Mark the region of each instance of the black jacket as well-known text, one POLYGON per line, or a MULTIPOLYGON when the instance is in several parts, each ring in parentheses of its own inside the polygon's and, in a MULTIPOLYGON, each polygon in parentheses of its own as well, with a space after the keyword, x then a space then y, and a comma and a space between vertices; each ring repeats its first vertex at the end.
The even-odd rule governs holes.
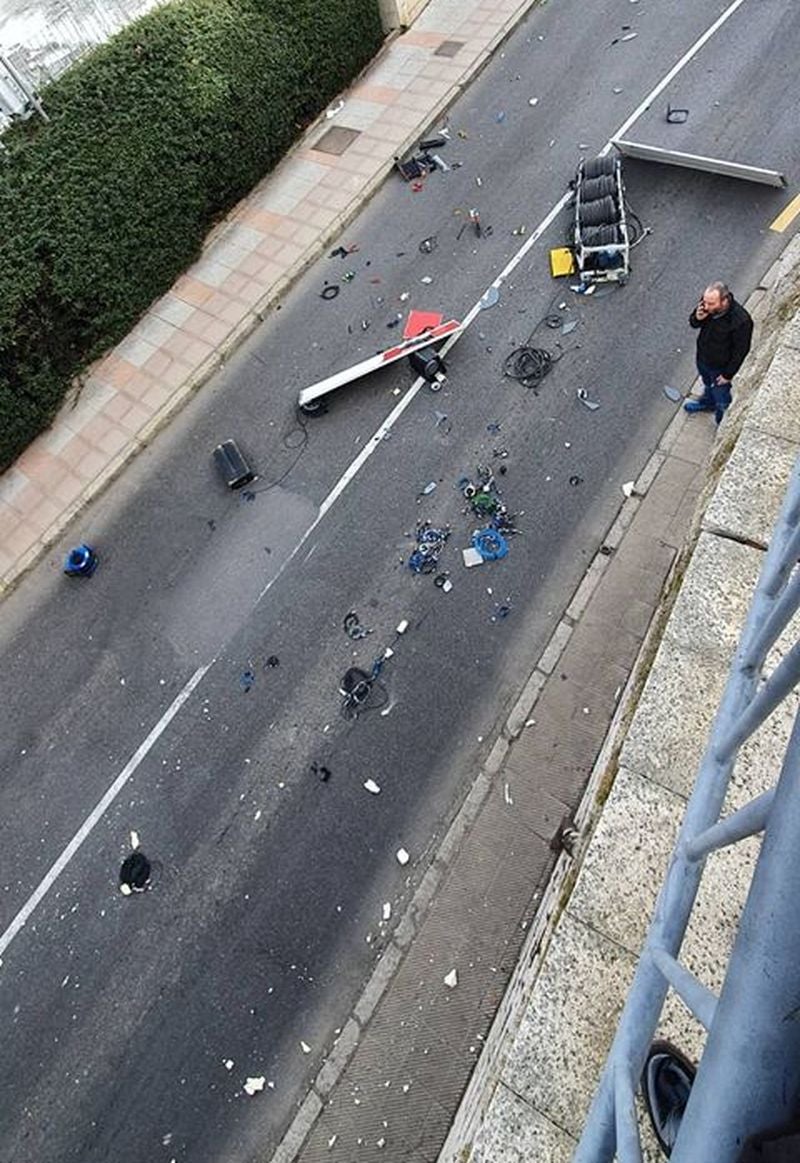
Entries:
POLYGON ((689 318, 690 326, 699 330, 697 341, 697 360, 720 373, 727 379, 733 379, 751 348, 753 323, 748 311, 731 297, 729 309, 719 317, 708 316, 701 321, 697 319, 695 308, 689 318))

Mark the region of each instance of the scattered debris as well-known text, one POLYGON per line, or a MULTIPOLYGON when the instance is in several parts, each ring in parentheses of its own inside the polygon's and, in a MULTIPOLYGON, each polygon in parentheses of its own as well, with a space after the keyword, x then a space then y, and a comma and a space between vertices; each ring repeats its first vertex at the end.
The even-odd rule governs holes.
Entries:
POLYGON ((569 484, 574 487, 576 487, 583 483, 583 478, 576 474, 572 474, 569 479, 569 484))
POLYGON ((124 895, 129 895, 134 892, 139 893, 146 891, 148 886, 151 874, 151 862, 141 851, 133 851, 122 863, 119 875, 120 892, 124 895))
POLYGON ((561 325, 561 335, 567 335, 577 328, 579 324, 577 320, 568 320, 561 325))
POLYGON ((270 668, 275 668, 279 666, 280 661, 277 655, 272 655, 267 658, 265 663, 265 667, 270 668))
POLYGON ((338 296, 340 289, 338 285, 334 284, 326 284, 320 294, 320 297, 325 300, 331 300, 338 296))
POLYGON ((483 295, 480 301, 480 307, 483 311, 496 305, 499 300, 499 289, 495 286, 490 286, 483 295))
POLYGON ((485 562, 503 559, 508 554, 508 543, 500 532, 495 528, 490 526, 483 529, 475 531, 472 535, 471 541, 473 548, 477 550, 485 562))
POLYGON ((664 385, 662 389, 664 394, 671 402, 678 403, 683 400, 683 394, 675 387, 668 385, 664 385))
POLYGON ((311 1048, 305 1041, 301 1040, 300 1045, 302 1050, 304 1054, 308 1054, 311 1052, 311 1048))
POLYGON ((321 782, 327 782, 332 774, 329 768, 314 761, 310 767, 311 773, 318 777, 321 782))
POLYGON ((591 400, 588 396, 585 388, 578 388, 576 392, 577 399, 588 409, 592 411, 598 410, 600 406, 598 402, 591 400))
POLYGON ((672 124, 684 124, 688 119, 690 110, 687 108, 681 108, 673 107, 668 102, 666 113, 666 122, 672 124))
POLYGON ((524 388, 536 390, 552 368, 553 363, 560 357, 554 357, 552 353, 546 349, 535 347, 527 343, 513 350, 506 358, 503 365, 503 374, 510 378, 516 379, 524 388))
POLYGON ((239 680, 240 685, 244 693, 249 693, 255 683, 255 675, 253 671, 248 669, 241 673, 239 680))
POLYGON ((464 565, 468 568, 483 564, 484 559, 481 553, 473 547, 462 549, 462 554, 464 565))
POLYGON ((409 853, 402 847, 397 850, 396 854, 396 858, 398 862, 401 866, 407 865, 410 859, 409 853))
POLYGON ((469 220, 473 227, 475 234, 479 239, 482 235, 482 230, 479 211, 476 207, 469 210, 469 220))
POLYGON ((373 779, 369 778, 364 782, 363 787, 369 792, 374 795, 380 794, 381 788, 373 779))
POLYGON ((495 117, 495 123, 501 123, 505 121, 506 115, 505 111, 499 111, 495 117))
POLYGON ((433 493, 437 487, 437 481, 430 481, 424 488, 421 495, 425 496, 429 495, 433 493))
POLYGON ((529 106, 534 107, 538 104, 539 98, 537 97, 531 97, 528 101, 529 106))
POLYGON ((434 527, 427 521, 417 523, 415 535, 416 541, 416 547, 408 559, 408 566, 413 572, 425 574, 432 573, 436 568, 439 557, 450 535, 450 526, 434 527))
POLYGON ((438 241, 436 235, 432 235, 425 238, 420 242, 418 248, 421 254, 431 254, 438 247, 438 241))
POLYGON ((626 498, 630 498, 634 494, 635 488, 635 481, 629 481, 624 483, 621 487, 623 493, 626 498))
POLYGON ((392 907, 390 902, 384 902, 382 909, 382 917, 383 921, 387 921, 391 919, 392 907))
POLYGON ((506 781, 504 784, 504 802, 509 806, 513 806, 514 802, 510 792, 509 783, 506 781))
POLYGON ((131 830, 130 835, 130 843, 131 847, 134 851, 139 848, 140 842, 138 832, 134 830, 131 830))
POLYGON ((457 987, 458 983, 458 977, 457 970, 454 968, 444 977, 443 982, 448 988, 453 989, 457 987))
POLYGON ((91 577, 95 571, 98 563, 96 552, 88 545, 83 543, 70 550, 66 556, 63 567, 63 572, 69 577, 91 577))
POLYGON ((334 1146, 337 1140, 338 1136, 337 1134, 333 1134, 328 1140, 328 1149, 331 1150, 334 1146))
POLYGON ((234 1061, 231 1059, 226 1059, 223 1063, 227 1071, 231 1071, 234 1065, 234 1061))
POLYGON ((326 119, 331 119, 339 113, 343 108, 345 103, 343 99, 340 99, 335 105, 328 108, 325 113, 326 119))
POLYGON ((250 1097, 262 1091, 266 1084, 265 1076, 255 1076, 246 1078, 243 1089, 250 1097))
POLYGON ((432 284, 433 280, 431 276, 427 275, 421 278, 420 282, 423 284, 428 285, 432 284))
POLYGON ((372 630, 367 628, 361 624, 358 615, 355 611, 351 611, 344 617, 343 628, 348 637, 355 641, 365 638, 372 633, 372 630))

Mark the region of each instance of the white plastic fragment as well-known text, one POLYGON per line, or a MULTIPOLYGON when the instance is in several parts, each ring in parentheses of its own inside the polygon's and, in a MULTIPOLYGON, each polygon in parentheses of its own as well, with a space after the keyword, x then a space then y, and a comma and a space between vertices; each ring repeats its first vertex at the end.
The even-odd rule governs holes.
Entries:
POLYGON ((131 895, 132 890, 130 885, 126 883, 122 883, 120 886, 120 892, 124 895, 131 895))
POLYGON ((392 907, 390 902, 384 902, 382 909, 382 917, 384 921, 388 921, 391 917, 392 907))
POLYGON ((396 632, 399 636, 405 633, 409 624, 405 619, 400 622, 396 628, 396 632))
POLYGON ((421 278, 421 283, 426 285, 430 285, 433 280, 431 276, 427 275, 421 278))
POLYGON ((311 1047, 304 1041, 302 1039, 300 1043, 303 1053, 307 1054, 311 1052, 311 1047))
POLYGON ((330 119, 340 112, 344 106, 345 102, 342 98, 335 105, 330 107, 326 112, 326 119, 330 119))
POLYGON ((529 98, 528 103, 530 106, 535 107, 538 103, 539 98, 537 97, 531 97, 533 98, 529 98))
POLYGON ((504 799, 505 803, 509 806, 513 806, 514 801, 511 795, 509 786, 508 782, 505 782, 504 787, 504 799))
POLYGON ((633 495, 635 487, 635 481, 629 481, 624 483, 621 487, 623 493, 626 498, 629 498, 633 495))
POLYGON ((462 550, 462 556, 465 566, 469 568, 483 564, 484 559, 478 550, 471 546, 462 550))
POLYGON ((264 1076, 255 1076, 253 1077, 248 1077, 244 1085, 244 1090, 250 1097, 263 1090, 267 1081, 264 1076))
POLYGON ((635 32, 629 32, 621 38, 622 42, 626 42, 636 38, 638 34, 635 32))
POLYGON ((234 1064, 234 1060, 230 1059, 226 1059, 224 1062, 225 1069, 229 1071, 233 1068, 234 1064))
POLYGON ((405 866, 409 862, 410 858, 409 853, 402 847, 397 850, 396 857, 397 861, 401 866, 405 866))
POLYGON ((139 838, 138 832, 134 830, 131 830, 130 835, 130 840, 131 848, 134 850, 138 849, 140 843, 139 838))
POLYGON ((334 1134, 329 1138, 328 1143, 328 1149, 331 1150, 337 1141, 338 1135, 334 1134))
POLYGON ((458 978, 457 971, 454 967, 443 979, 444 983, 448 988, 453 989, 458 985, 458 978))
POLYGON ((442 589, 444 593, 449 593, 453 587, 452 582, 447 578, 442 585, 442 589))
POLYGON ((381 789, 379 785, 373 780, 370 778, 365 781, 363 785, 366 790, 372 794, 376 795, 380 793, 381 789))

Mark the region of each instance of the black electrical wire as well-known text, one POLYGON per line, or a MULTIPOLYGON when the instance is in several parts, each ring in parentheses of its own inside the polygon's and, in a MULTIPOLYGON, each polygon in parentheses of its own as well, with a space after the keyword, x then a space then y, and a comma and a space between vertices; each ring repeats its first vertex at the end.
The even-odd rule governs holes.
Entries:
POLYGON ((550 351, 527 344, 523 344, 515 349, 506 357, 503 367, 504 376, 518 380, 525 388, 536 389, 551 370, 554 362, 561 358, 561 354, 554 357, 550 351))
POLYGON ((263 493, 281 485, 291 473, 299 461, 308 444, 309 436, 306 423, 298 412, 295 426, 285 432, 282 438, 282 442, 285 448, 296 451, 296 454, 288 466, 280 476, 255 488, 246 488, 242 490, 242 494, 249 498, 256 494, 263 493), (300 444, 291 444, 290 440, 294 433, 300 433, 300 444))

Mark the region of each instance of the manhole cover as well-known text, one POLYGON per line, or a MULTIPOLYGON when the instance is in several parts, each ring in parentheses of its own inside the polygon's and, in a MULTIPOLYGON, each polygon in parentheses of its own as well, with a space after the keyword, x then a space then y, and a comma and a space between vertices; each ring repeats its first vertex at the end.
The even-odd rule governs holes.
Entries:
POLYGON ((461 42, 453 40, 446 40, 440 44, 433 54, 441 57, 454 58, 463 46, 465 42, 461 42))
POLYGON ((359 136, 361 131, 341 126, 329 128, 313 146, 315 150, 337 156, 342 155, 352 142, 359 136))

